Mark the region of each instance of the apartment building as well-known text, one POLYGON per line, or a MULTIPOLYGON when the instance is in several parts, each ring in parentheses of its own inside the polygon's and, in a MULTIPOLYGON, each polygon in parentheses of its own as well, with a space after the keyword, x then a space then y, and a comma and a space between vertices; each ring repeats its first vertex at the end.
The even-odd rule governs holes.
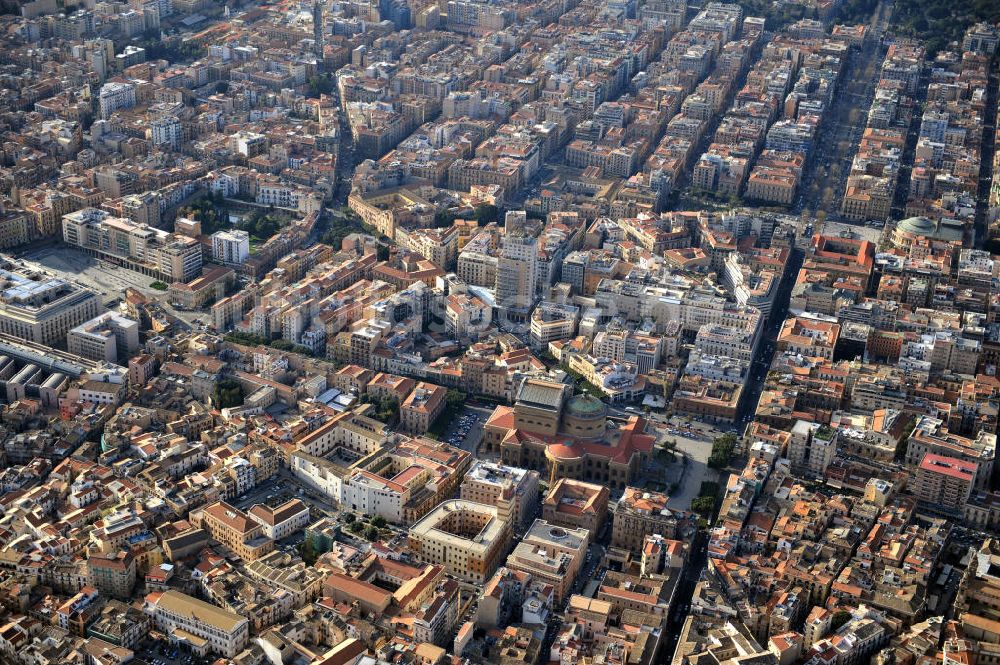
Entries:
POLYGON ((198 241, 193 238, 177 235, 126 219, 111 216, 108 212, 92 208, 85 208, 63 216, 63 239, 67 243, 87 250, 104 260, 167 282, 188 282, 199 276, 202 268, 202 251, 198 241))
POLYGON ((403 116, 393 108, 392 104, 384 102, 348 102, 347 107, 347 115, 352 134, 360 155, 370 158, 378 158, 396 146, 406 135, 409 128, 403 116))
POLYGON ((124 550, 108 553, 93 551, 88 555, 87 562, 88 583, 99 590, 102 595, 123 600, 130 600, 136 580, 136 560, 132 553, 124 550))
POLYGON ((613 527, 611 545, 639 554, 646 536, 658 534, 668 539, 678 539, 680 531, 690 528, 690 515, 668 508, 669 497, 665 494, 656 492, 647 492, 635 487, 626 487, 622 497, 615 507, 612 521, 613 527))
POLYGON ((6 249, 29 242, 33 236, 33 229, 28 216, 24 211, 12 211, 0 210, 0 248, 6 249))
POLYGON ((219 231, 211 235, 213 261, 225 265, 240 265, 246 261, 250 254, 250 244, 249 235, 246 231, 233 229, 219 231))
POLYGON ((561 477, 550 489, 542 504, 542 517, 546 522, 574 529, 586 529, 594 538, 599 534, 607 519, 610 492, 608 488, 602 485, 561 477))
POLYGON ((400 246, 421 255, 442 270, 451 270, 455 269, 458 253, 459 230, 455 225, 445 229, 436 228, 428 229, 397 230, 396 239, 400 246))
POLYGON ((416 385, 415 381, 409 378, 386 373, 380 372, 368 382, 365 392, 374 400, 393 399, 400 403, 411 393, 416 385))
POLYGON ((506 196, 516 191, 523 185, 525 165, 522 161, 506 157, 494 158, 476 157, 468 160, 460 159, 453 162, 448 168, 448 180, 449 188, 461 191, 471 191, 472 187, 478 185, 498 185, 506 196))
POLYGON ((745 197, 751 200, 772 204, 791 205, 798 187, 799 174, 791 169, 758 165, 752 169, 746 184, 745 197))
POLYGON ((756 348, 757 337, 754 330, 721 325, 706 325, 699 330, 695 338, 695 348, 705 354, 725 357, 746 362, 750 361, 756 348))
POLYGON ((609 359, 617 363, 632 363, 640 374, 647 374, 659 365, 662 358, 666 351, 663 336, 647 335, 626 330, 609 330, 597 333, 594 338, 590 353, 594 357, 609 359))
POLYGON ((978 470, 977 464, 969 461, 926 452, 916 470, 913 490, 919 500, 934 507, 961 511, 969 500, 978 470))
POLYGON ((371 370, 355 365, 346 365, 338 370, 332 378, 331 383, 331 387, 346 393, 351 393, 355 395, 361 395, 365 393, 368 385, 375 375, 371 370))
POLYGON ((896 171, 891 171, 886 177, 862 172, 858 174, 849 176, 842 203, 841 212, 846 219, 854 221, 866 221, 870 220, 883 221, 888 218, 896 188, 896 171))
POLYGON ((252 562, 274 549, 274 541, 264 535, 264 526, 229 504, 220 501, 207 506, 192 514, 192 522, 206 530, 212 538, 230 550, 233 554, 247 562, 252 562))
POLYGON ((113 312, 106 312, 70 330, 67 335, 67 345, 69 352, 89 359, 124 365, 132 355, 139 350, 139 326, 137 322, 113 312))
POLYGON ((447 391, 444 387, 423 382, 419 382, 400 405, 400 430, 415 434, 425 434, 445 408, 447 391))
POLYGON ((461 252, 458 258, 457 269, 457 275, 464 282, 472 286, 480 286, 490 288, 495 288, 497 279, 498 260, 496 256, 479 251, 475 251, 468 246, 461 252))
POLYGON ((543 302, 534 308, 530 317, 529 336, 531 347, 537 350, 547 349, 550 342, 568 339, 575 335, 580 313, 580 308, 576 306, 549 302, 543 302))
POLYGON ((922 414, 918 420, 907 442, 905 462, 908 467, 915 468, 919 466, 926 454, 930 453, 951 459, 975 464, 975 476, 974 487, 978 492, 987 489, 992 478, 994 468, 996 449, 996 435, 985 430, 980 430, 974 439, 966 437, 950 432, 943 420, 922 414))
POLYGON ((539 495, 539 475, 537 471, 523 469, 485 461, 478 461, 467 473, 461 487, 460 499, 497 507, 499 518, 506 520, 515 528, 525 525, 537 512, 539 495))
POLYGON ((113 81, 104 84, 101 88, 99 94, 99 102, 100 114, 103 119, 108 119, 116 110, 126 108, 131 108, 135 106, 136 102, 136 89, 133 84, 113 81))
POLYGON ((831 317, 824 317, 820 315, 804 315, 799 317, 789 317, 783 324, 777 339, 777 347, 780 351, 793 354, 800 354, 806 357, 814 357, 832 360, 834 352, 840 333, 840 325, 831 317))
POLYGON ((707 152, 702 155, 695 165, 692 174, 692 184, 699 188, 724 194, 739 195, 746 180, 749 169, 749 160, 746 155, 740 154, 730 146, 712 143, 707 152))
POLYGON ((481 584, 491 577, 501 562, 501 558, 506 551, 511 535, 511 526, 507 521, 500 518, 495 507, 464 500, 449 500, 441 503, 410 529, 408 541, 410 553, 422 562, 442 565, 451 574, 469 583, 481 584))
POLYGON ((310 189, 294 184, 289 184, 272 176, 258 178, 255 203, 296 211, 307 215, 319 211, 322 204, 320 195, 310 189))
POLYGON ((179 118, 175 116, 164 117, 158 118, 151 123, 152 140, 154 145, 176 150, 180 148, 183 141, 184 135, 183 126, 179 118))
POLYGON ((184 645, 199 655, 214 653, 230 658, 236 656, 247 645, 249 638, 249 621, 243 617, 177 591, 171 590, 163 592, 154 592, 146 596, 144 608, 158 628, 169 636, 172 642, 184 645))
POLYGON ((460 340, 474 339, 489 328, 492 322, 492 307, 479 298, 465 294, 452 294, 447 297, 445 311, 445 323, 449 333, 460 340))
POLYGON ((583 528, 573 529, 551 524, 542 519, 536 519, 532 524, 521 541, 507 558, 506 567, 512 571, 525 573, 536 579, 552 585, 556 602, 562 601, 572 587, 585 560, 590 538, 590 532, 583 528))
POLYGON ((837 451, 838 430, 832 429, 828 426, 802 420, 798 420, 791 429, 787 455, 794 471, 808 474, 814 477, 821 477, 831 463, 837 451))
POLYGON ((303 529, 308 525, 310 517, 309 506, 299 499, 292 499, 276 507, 272 507, 265 504, 254 505, 247 513, 248 517, 262 526, 264 535, 273 540, 279 540, 287 537, 303 529))
POLYGON ((497 277, 495 292, 497 305, 508 310, 511 316, 525 316, 535 301, 538 269, 538 239, 526 234, 523 230, 512 230, 503 237, 497 264, 497 277))

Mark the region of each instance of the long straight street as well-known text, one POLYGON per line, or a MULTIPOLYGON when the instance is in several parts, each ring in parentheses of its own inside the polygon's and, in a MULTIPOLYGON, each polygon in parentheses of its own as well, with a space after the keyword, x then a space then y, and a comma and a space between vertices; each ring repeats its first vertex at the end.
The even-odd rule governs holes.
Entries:
MULTIPOLYGON (((814 154, 808 165, 807 187, 794 211, 810 217, 823 210, 827 217, 836 217, 851 161, 866 122, 866 113, 873 96, 881 60, 878 56, 881 49, 879 37, 891 14, 891 5, 882 1, 873 16, 866 41, 860 52, 853 54, 847 67, 830 116, 824 122, 814 154)), ((741 430, 753 416, 760 398, 775 351, 775 341, 788 312, 791 291, 804 259, 801 249, 793 248, 779 286, 777 295, 750 367, 750 374, 739 409, 737 425, 741 430)), ((665 639, 660 656, 663 663, 673 654, 689 610, 694 589, 707 564, 707 534, 702 533, 693 541, 690 559, 674 596, 675 600, 667 623, 665 639)), ((720 485, 726 480, 724 473, 720 485)))
POLYGON ((881 35, 886 28, 892 12, 892 4, 883 0, 873 14, 864 43, 859 51, 851 54, 834 98, 832 106, 819 131, 819 137, 804 179, 805 189, 792 212, 799 213, 804 211, 810 215, 837 219, 840 215, 840 207, 852 161, 866 125, 867 113, 874 95, 884 50, 881 44, 881 35))

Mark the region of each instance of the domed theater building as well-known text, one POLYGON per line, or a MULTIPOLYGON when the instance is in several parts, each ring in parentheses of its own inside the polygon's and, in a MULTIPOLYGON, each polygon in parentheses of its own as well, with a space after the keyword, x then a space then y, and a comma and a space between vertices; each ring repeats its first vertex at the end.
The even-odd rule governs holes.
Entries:
POLYGON ((647 430, 648 422, 640 416, 631 416, 627 420, 609 419, 606 405, 599 399, 588 394, 573 395, 570 386, 555 381, 534 378, 523 381, 513 407, 498 406, 485 424, 483 444, 488 452, 499 452, 504 464, 539 470, 553 483, 561 477, 601 484, 613 490, 626 488, 638 473, 640 466, 652 453, 656 440, 655 432, 647 430))

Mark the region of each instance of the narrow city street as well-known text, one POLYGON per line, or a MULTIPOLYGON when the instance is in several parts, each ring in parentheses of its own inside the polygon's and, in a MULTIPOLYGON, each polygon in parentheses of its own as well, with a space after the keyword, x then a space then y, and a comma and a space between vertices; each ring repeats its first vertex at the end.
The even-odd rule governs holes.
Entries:
POLYGON ((983 134, 980 169, 976 202, 976 213, 974 226, 975 234, 974 243, 977 248, 982 248, 989 238, 989 221, 987 215, 989 204, 989 195, 993 181, 993 163, 996 146, 995 142, 996 136, 998 85, 1000 81, 996 65, 989 69, 989 76, 983 121, 983 134))
POLYGON ((929 80, 929 68, 925 66, 919 79, 914 97, 914 108, 910 126, 907 131, 903 153, 900 160, 900 167, 890 216, 897 220, 904 218, 906 205, 909 195, 910 184, 916 147, 920 129, 929 80))
POLYGON ((692 597, 695 587, 707 564, 707 548, 708 536, 704 533, 699 533, 692 542, 690 558, 674 594, 675 599, 666 626, 666 633, 661 647, 660 658, 654 662, 669 663, 677 645, 678 640, 688 614, 692 597))
POLYGON ((805 187, 793 211, 797 214, 803 212, 814 217, 839 219, 841 203, 852 162, 867 121, 867 116, 878 80, 884 49, 881 45, 881 34, 886 28, 892 12, 892 3, 882 1, 874 13, 862 48, 850 56, 834 99, 833 105, 819 130, 819 137, 804 178, 805 187))

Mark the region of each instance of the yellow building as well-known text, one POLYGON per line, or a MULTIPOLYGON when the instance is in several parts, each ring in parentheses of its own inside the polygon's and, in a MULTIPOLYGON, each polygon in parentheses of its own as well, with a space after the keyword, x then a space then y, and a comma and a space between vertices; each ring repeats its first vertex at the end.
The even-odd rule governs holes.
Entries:
POLYGON ((491 577, 500 563, 511 536, 511 524, 499 517, 496 507, 463 500, 450 500, 441 503, 412 527, 409 533, 409 550, 422 562, 442 565, 453 575, 467 582, 481 584, 491 577))
POLYGON ((205 530, 217 541, 246 562, 251 562, 274 549, 274 541, 264 536, 264 527, 259 523, 251 519, 240 510, 224 502, 217 502, 204 508, 198 513, 192 513, 192 521, 205 530))

